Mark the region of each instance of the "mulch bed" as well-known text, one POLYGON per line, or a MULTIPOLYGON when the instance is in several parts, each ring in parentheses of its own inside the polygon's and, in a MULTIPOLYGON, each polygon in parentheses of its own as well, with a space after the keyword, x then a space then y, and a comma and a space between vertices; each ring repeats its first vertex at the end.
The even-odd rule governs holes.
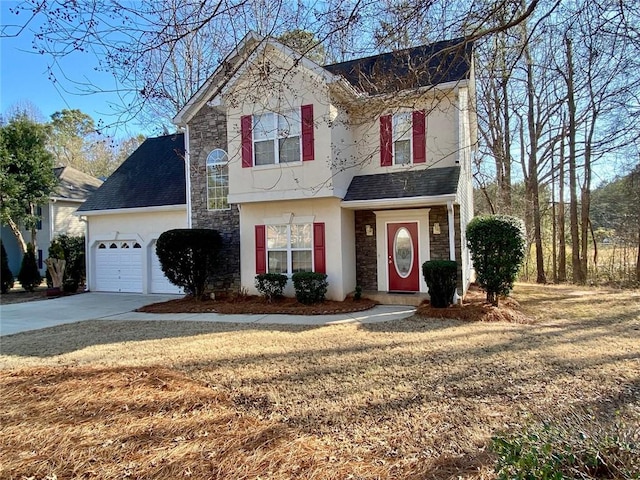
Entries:
POLYGON ((431 318, 437 318, 456 319, 466 321, 497 322, 506 322, 524 324, 529 324, 534 322, 534 320, 522 312, 519 303, 514 299, 510 297, 501 297, 499 300, 499 306, 496 307, 486 302, 486 293, 473 284, 468 291, 466 296, 462 304, 452 305, 446 308, 435 308, 430 305, 428 301, 423 302, 417 309, 416 315, 431 318))
POLYGON ((189 295, 183 298, 149 305, 140 308, 135 311, 149 313, 210 313, 233 314, 282 314, 305 315, 318 315, 347 313, 368 310, 377 304, 373 301, 368 299, 353 300, 349 298, 342 302, 327 300, 321 303, 310 305, 301 304, 294 298, 282 298, 270 303, 259 296, 247 296, 230 299, 223 298, 214 300, 206 299, 197 301, 189 295))

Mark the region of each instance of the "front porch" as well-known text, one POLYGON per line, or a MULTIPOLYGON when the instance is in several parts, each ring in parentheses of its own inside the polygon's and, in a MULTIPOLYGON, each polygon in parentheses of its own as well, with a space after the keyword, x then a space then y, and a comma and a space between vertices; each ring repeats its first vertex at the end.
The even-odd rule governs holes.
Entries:
POLYGON ((398 305, 419 306, 424 300, 429 300, 429 296, 427 293, 419 292, 399 293, 370 290, 362 291, 362 297, 373 300, 383 305, 398 305))

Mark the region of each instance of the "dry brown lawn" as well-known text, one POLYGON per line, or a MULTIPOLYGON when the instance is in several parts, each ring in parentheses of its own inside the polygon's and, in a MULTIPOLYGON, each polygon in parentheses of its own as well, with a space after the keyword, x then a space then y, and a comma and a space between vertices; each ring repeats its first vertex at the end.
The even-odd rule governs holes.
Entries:
POLYGON ((477 322, 419 317, 388 323, 315 327, 223 324, 180 322, 132 322, 96 321, 1 337, 0 368, 0 479, 144 478, 289 479, 424 479, 493 478, 493 458, 487 447, 493 434, 516 429, 531 418, 558 418, 575 409, 584 409, 603 417, 616 414, 631 423, 640 423, 640 292, 517 285, 514 296, 533 323, 477 322))

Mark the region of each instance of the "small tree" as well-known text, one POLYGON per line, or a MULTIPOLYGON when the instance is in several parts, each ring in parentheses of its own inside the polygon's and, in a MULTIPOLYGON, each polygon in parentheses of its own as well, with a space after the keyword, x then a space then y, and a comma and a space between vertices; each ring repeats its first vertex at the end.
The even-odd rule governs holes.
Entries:
POLYGON ((156 242, 156 252, 160 261, 162 270, 168 279, 175 285, 183 288, 197 300, 203 297, 207 284, 215 275, 218 264, 218 257, 222 243, 220 235, 216 230, 208 229, 174 229, 162 233, 156 242))
POLYGON ((13 274, 8 264, 8 259, 6 251, 3 244, 0 239, 0 246, 1 254, 0 252, 1 264, 0 280, 1 286, 1 293, 7 293, 7 291, 13 287, 14 283, 14 279, 13 274))
POLYGON ((33 244, 29 243, 27 245, 27 250, 23 257, 19 274, 18 279, 24 290, 29 292, 33 292, 35 288, 42 282, 42 278, 39 272, 35 256, 33 244))
POLYGON ((468 244, 477 276, 477 282, 486 293, 486 301, 498 307, 498 296, 508 294, 512 288, 515 279, 525 257, 526 245, 525 229, 522 220, 514 217, 503 215, 477 216, 468 225, 466 231, 468 244))

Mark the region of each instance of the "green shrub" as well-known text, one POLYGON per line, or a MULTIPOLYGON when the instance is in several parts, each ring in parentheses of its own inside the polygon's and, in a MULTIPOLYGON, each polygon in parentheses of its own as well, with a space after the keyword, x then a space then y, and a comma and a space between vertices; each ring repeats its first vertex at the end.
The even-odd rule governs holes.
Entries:
POLYGON ((1 254, 0 252, 1 270, 0 275, 1 293, 7 293, 7 291, 13 287, 14 283, 14 279, 13 274, 8 264, 8 259, 6 251, 3 244, 0 239, 0 246, 1 254))
POLYGON ((260 294, 269 302, 273 301, 275 299, 283 296, 284 289, 288 280, 287 275, 275 273, 265 273, 263 274, 256 275, 255 280, 255 285, 260 294))
POLYGON ((60 244, 64 253, 64 258, 66 261, 63 285, 62 284, 63 291, 70 293, 76 292, 79 286, 84 283, 86 276, 86 265, 85 240, 85 236, 71 236, 64 234, 57 237, 55 241, 60 244))
POLYGON ((445 308, 452 304, 457 285, 457 262, 449 260, 434 260, 424 262, 422 266, 423 275, 429 290, 430 302, 433 307, 440 308, 445 308))
POLYGON ((498 457, 495 468, 499 480, 523 479, 540 480, 573 479, 637 479, 640 471, 640 431, 637 426, 633 428, 617 421, 605 421, 588 414, 575 412, 554 423, 544 422, 524 427, 523 431, 508 435, 499 435, 492 439, 491 448, 498 457))
POLYGON ((477 281, 481 288, 485 290, 487 301, 498 306, 498 295, 507 295, 512 288, 517 274, 525 257, 526 243, 525 229, 522 220, 514 217, 503 215, 491 215, 474 218, 468 225, 466 231, 468 245, 477 277, 477 281))
POLYGON ((192 295, 197 299, 202 299, 208 282, 215 276, 218 265, 219 252, 222 246, 221 238, 217 230, 207 229, 174 229, 162 233, 156 243, 156 251, 163 271, 166 276, 174 285, 184 288, 185 292, 192 295))
POLYGON ((31 243, 27 243, 27 251, 23 257, 20 271, 18 275, 18 279, 24 290, 29 292, 33 292, 35 288, 41 283, 42 279, 37 264, 34 251, 34 247, 31 243))
POLYGON ((292 279, 296 297, 299 302, 305 304, 309 304, 318 303, 324 301, 328 285, 326 274, 314 272, 297 272, 292 275, 292 279))
POLYGON ((362 288, 360 285, 356 285, 354 293, 354 300, 357 301, 361 300, 362 296, 362 288))

